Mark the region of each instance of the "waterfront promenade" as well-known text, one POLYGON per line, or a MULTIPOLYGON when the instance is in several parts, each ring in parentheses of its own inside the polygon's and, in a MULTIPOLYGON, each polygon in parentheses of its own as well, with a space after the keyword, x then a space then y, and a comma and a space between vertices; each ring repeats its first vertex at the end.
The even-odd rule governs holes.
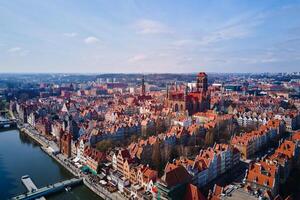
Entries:
POLYGON ((52 150, 56 148, 58 149, 57 145, 52 141, 50 141, 46 138, 40 134, 34 129, 28 125, 22 125, 18 122, 17 124, 19 129, 39 144, 41 145, 41 149, 60 164, 72 174, 76 177, 81 178, 82 178, 84 185, 87 187, 99 196, 104 199, 119 200, 123 200, 124 198, 122 195, 117 192, 113 193, 111 193, 102 186, 100 184, 94 183, 91 181, 89 176, 82 173, 80 169, 79 169, 70 162, 69 161, 66 157, 61 154, 55 154, 49 149, 53 149, 52 150))

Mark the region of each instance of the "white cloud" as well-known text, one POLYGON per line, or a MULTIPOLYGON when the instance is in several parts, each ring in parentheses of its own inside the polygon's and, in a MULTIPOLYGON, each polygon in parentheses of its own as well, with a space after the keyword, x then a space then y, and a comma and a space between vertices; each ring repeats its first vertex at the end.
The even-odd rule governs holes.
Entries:
POLYGON ((85 37, 84 42, 87 44, 91 44, 98 43, 100 41, 97 37, 91 36, 86 38, 85 37))
POLYGON ((24 56, 28 55, 29 51, 24 49, 20 47, 13 47, 7 50, 9 54, 15 55, 24 56))
POLYGON ((18 52, 22 51, 22 48, 18 47, 13 47, 7 50, 9 51, 7 52, 11 53, 18 52))
POLYGON ((249 34, 250 36, 250 31, 248 28, 241 26, 232 26, 234 27, 229 27, 221 29, 206 35, 207 36, 202 37, 200 41, 199 40, 200 44, 205 45, 222 41, 234 39, 241 39, 247 37, 249 34))
POLYGON ((69 33, 64 33, 63 35, 67 37, 74 37, 78 35, 76 32, 71 32, 69 33))
POLYGON ((168 27, 160 22, 152 20, 147 19, 143 19, 136 22, 136 24, 137 32, 143 34, 155 34, 166 33, 170 33, 171 31, 168 27))
POLYGON ((252 12, 250 16, 249 14, 234 18, 227 21, 223 23, 223 26, 221 26, 216 30, 208 33, 201 38, 199 42, 200 45, 205 45, 218 42, 235 39, 242 39, 247 37, 254 33, 257 26, 263 23, 263 20, 264 16, 260 14, 258 14, 254 15, 252 12))
POLYGON ((148 57, 144 54, 138 54, 134 56, 129 58, 128 61, 129 62, 133 63, 136 62, 142 61, 146 59, 148 57))
POLYGON ((173 42, 173 45, 179 47, 180 47, 193 44, 197 42, 194 41, 189 39, 185 39, 181 40, 177 40, 173 42))

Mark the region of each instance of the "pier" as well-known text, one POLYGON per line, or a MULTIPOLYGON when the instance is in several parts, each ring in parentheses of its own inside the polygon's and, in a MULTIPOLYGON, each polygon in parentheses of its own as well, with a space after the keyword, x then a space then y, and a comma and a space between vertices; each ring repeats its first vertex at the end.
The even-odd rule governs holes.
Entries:
MULTIPOLYGON (((26 176, 22 176, 21 180, 25 187, 27 188, 28 192, 32 192, 38 190, 38 189, 31 179, 28 175, 24 175, 26 176)), ((37 200, 46 200, 46 198, 44 197, 39 197, 41 198, 37 198, 37 200)))
POLYGON ((71 178, 73 179, 63 181, 53 184, 41 188, 37 188, 29 176, 23 176, 22 179, 22 181, 25 186, 28 190, 28 192, 14 197, 13 196, 12 200, 26 200, 39 199, 43 200, 45 199, 44 196, 50 195, 50 194, 58 192, 65 189, 65 188, 77 185, 82 183, 82 178, 71 178))

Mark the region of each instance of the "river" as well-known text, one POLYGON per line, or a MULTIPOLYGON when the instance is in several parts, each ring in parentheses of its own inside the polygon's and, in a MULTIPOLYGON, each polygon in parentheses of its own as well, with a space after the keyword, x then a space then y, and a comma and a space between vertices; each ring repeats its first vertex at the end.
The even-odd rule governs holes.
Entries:
MULTIPOLYGON (((73 177, 70 173, 54 160, 41 150, 39 145, 26 135, 16 130, 0 131, 0 199, 8 199, 16 195, 26 192, 26 189, 20 181, 22 175, 29 175, 32 179, 38 188, 46 185, 55 183, 61 180, 63 180, 73 177)), ((86 187, 86 186, 83 185, 72 188, 69 192, 64 191, 47 197, 47 200, 67 200, 71 199, 98 200, 102 199, 86 187)))

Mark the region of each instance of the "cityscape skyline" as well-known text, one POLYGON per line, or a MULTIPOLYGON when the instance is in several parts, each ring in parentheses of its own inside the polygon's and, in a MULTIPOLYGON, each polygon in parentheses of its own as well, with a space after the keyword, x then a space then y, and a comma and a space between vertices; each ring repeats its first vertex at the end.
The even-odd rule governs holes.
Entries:
POLYGON ((119 1, 115 3, 104 1, 73 2, 37 1, 33 0, 25 2, 17 1, 0 2, 0 22, 2 29, 0 36, 0 73, 41 73, 185 73, 191 73, 199 71, 214 72, 297 72, 300 59, 299 35, 300 21, 298 12, 300 7, 299 1, 276 1, 260 2, 248 1, 236 3, 236 1, 194 1, 184 2, 176 1, 152 2, 130 1, 119 1))
POLYGON ((2 74, 0 81, 0 147, 2 160, 0 167, 8 170, 0 172, 1 176, 0 185, 4 186, 0 192, 0 199, 17 199, 39 197, 50 199, 111 199, 124 200, 157 199, 186 200, 251 199, 286 200, 299 199, 300 117, 299 109, 300 73, 260 74, 209 74, 201 71, 196 74, 114 74, 92 75, 58 74, 2 74))
POLYGON ((105 200, 263 200, 300 200, 300 5, 300 0, 241 1, 237 0, 116 0, 112 1, 102 0, 75 1, 69 0, 11 0, 0 2, 0 199, 18 200, 22 199, 57 200, 64 199, 105 200))

